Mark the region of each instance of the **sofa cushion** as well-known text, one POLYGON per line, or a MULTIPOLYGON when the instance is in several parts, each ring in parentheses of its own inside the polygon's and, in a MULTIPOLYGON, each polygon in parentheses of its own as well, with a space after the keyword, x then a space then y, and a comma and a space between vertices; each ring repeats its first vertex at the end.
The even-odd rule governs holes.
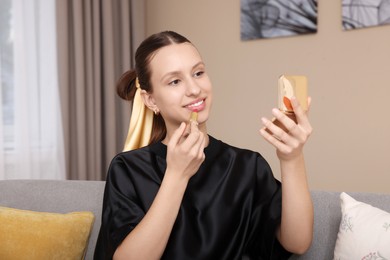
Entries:
POLYGON ((340 194, 342 218, 339 229, 334 252, 334 259, 390 259, 390 213, 362 202, 356 200, 344 192, 340 194))
POLYGON ((101 222, 101 214, 104 189, 105 185, 105 181, 59 180, 0 180, 0 206, 29 210, 43 212, 50 212, 63 213, 83 211, 89 211, 94 213, 95 219, 89 241, 86 257, 86 260, 93 259, 94 250, 101 222))
POLYGON ((94 220, 94 216, 92 212, 73 212, 65 214, 33 211, 16 209, 7 207, 0 207, 0 259, 10 259, 8 260, 20 259, 82 259, 85 253, 89 237, 94 220))

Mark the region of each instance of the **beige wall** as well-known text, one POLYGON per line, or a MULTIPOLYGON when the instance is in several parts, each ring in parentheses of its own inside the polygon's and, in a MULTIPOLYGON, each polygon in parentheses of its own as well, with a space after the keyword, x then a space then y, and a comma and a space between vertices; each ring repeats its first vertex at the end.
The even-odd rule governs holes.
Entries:
POLYGON ((194 1, 172 0, 147 0, 146 35, 168 29, 177 31, 188 37, 199 49, 205 61, 213 83, 215 99, 212 115, 208 123, 210 134, 233 145, 258 151, 269 161, 279 179, 279 166, 274 149, 259 136, 260 119, 262 115, 270 116, 270 109, 275 106, 277 98, 276 84, 279 74, 304 74, 309 78, 309 92, 313 99, 310 115, 312 124, 315 130, 305 148, 305 152, 311 189, 342 191, 355 191, 390 192, 390 118, 388 111, 390 96, 390 26, 385 26, 346 32, 341 30, 341 1, 333 1, 319 0, 318 33, 313 35, 272 39, 256 40, 245 42, 240 41, 240 1, 224 0, 200 0, 194 1))

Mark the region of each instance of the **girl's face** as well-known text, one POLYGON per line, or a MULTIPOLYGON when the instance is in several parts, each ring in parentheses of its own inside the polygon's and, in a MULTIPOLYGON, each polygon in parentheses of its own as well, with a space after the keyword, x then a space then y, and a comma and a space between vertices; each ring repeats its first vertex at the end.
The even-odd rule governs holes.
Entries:
POLYGON ((205 128, 205 123, 209 117, 212 101, 212 86, 209 78, 206 72, 204 64, 197 49, 191 43, 184 43, 180 44, 174 44, 166 46, 158 50, 152 57, 149 65, 151 72, 151 81, 153 92, 146 97, 147 102, 159 110, 164 119, 168 132, 174 130, 179 126, 181 122, 188 122, 192 111, 198 112, 198 120, 199 126, 205 128))

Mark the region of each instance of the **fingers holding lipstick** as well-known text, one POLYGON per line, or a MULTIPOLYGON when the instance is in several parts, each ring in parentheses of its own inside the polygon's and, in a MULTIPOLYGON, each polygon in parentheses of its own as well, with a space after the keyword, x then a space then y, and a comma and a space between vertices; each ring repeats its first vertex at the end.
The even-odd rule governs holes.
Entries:
POLYGON ((186 142, 187 148, 188 150, 192 150, 193 154, 191 155, 197 158, 197 159, 201 159, 203 161, 205 157, 204 152, 205 145, 206 141, 205 134, 200 131, 198 127, 198 125, 196 121, 192 121, 189 123, 191 131, 187 138, 186 142))
POLYGON ((186 130, 187 126, 184 122, 182 122, 179 127, 179 128, 175 130, 173 134, 168 143, 168 149, 171 147, 175 147, 179 144, 181 143, 182 137, 186 134, 186 130))
POLYGON ((187 124, 183 122, 180 126, 175 132, 168 144, 167 159, 167 170, 169 167, 170 172, 175 172, 177 177, 183 176, 187 179, 194 175, 201 165, 205 158, 204 152, 205 142, 206 144, 205 136, 198 128, 196 121, 192 121, 187 124))
MULTIPOLYGON (((183 146, 189 148, 195 145, 198 145, 203 142, 204 136, 204 134, 199 130, 198 125, 197 119, 198 117, 198 113, 196 112, 192 112, 189 120, 187 124, 186 125, 184 132, 182 136, 182 140, 183 146)), ((203 145, 202 149, 202 151, 204 147, 203 145)))
POLYGON ((196 144, 196 143, 200 142, 199 138, 201 138, 203 134, 203 133, 200 132, 198 128, 197 122, 193 121, 192 121, 187 124, 185 132, 185 137, 183 134, 183 143, 184 147, 188 147, 189 148, 196 144))
POLYGON ((191 122, 194 122, 196 125, 197 126, 199 125, 197 121, 198 115, 198 113, 196 112, 191 112, 191 114, 188 124, 186 126, 185 133, 183 134, 183 138, 187 138, 188 136, 191 132, 191 122))
POLYGON ((192 112, 191 115, 189 124, 190 126, 191 133, 195 133, 197 136, 197 138, 196 138, 200 145, 198 147, 198 155, 203 158, 205 157, 204 153, 204 149, 206 145, 206 138, 205 134, 200 131, 198 127, 199 125, 197 119, 198 121, 198 112, 192 112))

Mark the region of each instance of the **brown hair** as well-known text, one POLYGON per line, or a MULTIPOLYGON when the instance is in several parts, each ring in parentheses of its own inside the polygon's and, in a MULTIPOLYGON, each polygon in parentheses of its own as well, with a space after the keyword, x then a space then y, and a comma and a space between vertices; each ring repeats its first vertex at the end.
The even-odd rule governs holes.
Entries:
MULTIPOLYGON (((150 61, 156 51, 163 47, 176 43, 176 44, 190 42, 187 38, 173 31, 162 31, 164 32, 157 33, 150 36, 143 41, 138 48, 135 54, 135 68, 124 73, 119 80, 117 84, 117 92, 120 97, 131 102, 134 98, 136 90, 135 81, 137 77, 141 88, 151 94, 153 90, 150 80, 151 78, 151 72, 149 66, 150 61)), ((149 144, 152 144, 162 140, 166 135, 166 128, 164 120, 160 114, 155 114, 153 120, 152 132, 149 144)))

